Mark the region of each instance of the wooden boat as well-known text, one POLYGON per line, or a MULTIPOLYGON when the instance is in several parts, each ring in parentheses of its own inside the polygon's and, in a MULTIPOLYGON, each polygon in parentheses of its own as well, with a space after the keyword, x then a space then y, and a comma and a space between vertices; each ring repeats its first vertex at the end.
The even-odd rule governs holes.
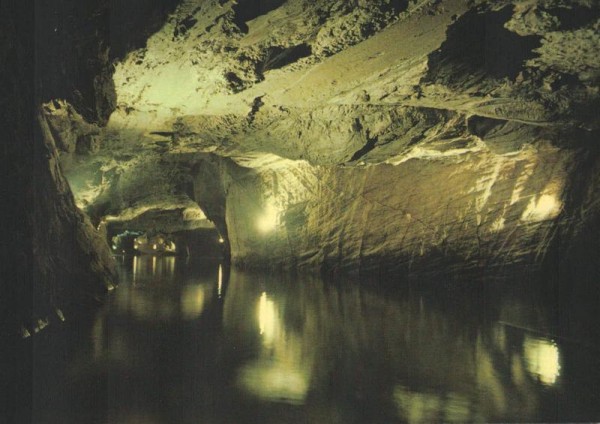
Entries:
POLYGON ((161 255, 173 255, 177 254, 177 247, 173 240, 162 234, 159 234, 154 236, 142 235, 135 238, 133 247, 138 252, 142 254, 161 255))

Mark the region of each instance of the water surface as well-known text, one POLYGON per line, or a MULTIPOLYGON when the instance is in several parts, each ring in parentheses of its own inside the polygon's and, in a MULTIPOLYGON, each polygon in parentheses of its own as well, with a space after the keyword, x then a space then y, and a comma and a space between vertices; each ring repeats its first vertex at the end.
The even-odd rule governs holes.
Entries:
POLYGON ((88 327, 66 329, 47 346, 41 337, 34 349, 32 423, 328 423, 458 422, 485 421, 592 421, 600 419, 599 352, 582 342, 555 338, 548 322, 548 309, 537 296, 505 291, 502 295, 474 290, 380 290, 348 281, 328 283, 313 277, 297 278, 232 271, 213 260, 193 261, 184 258, 145 256, 119 259, 122 284, 92 319, 88 327))

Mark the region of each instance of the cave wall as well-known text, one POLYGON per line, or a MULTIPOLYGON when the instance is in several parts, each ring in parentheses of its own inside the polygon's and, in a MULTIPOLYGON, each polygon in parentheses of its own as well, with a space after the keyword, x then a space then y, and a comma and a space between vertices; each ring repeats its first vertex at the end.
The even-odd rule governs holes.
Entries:
POLYGON ((112 60, 144 41, 132 39, 133 30, 159 24, 169 7, 152 3, 141 9, 143 14, 155 17, 135 26, 109 27, 116 14, 124 18, 123 24, 132 18, 117 10, 106 0, 85 1, 59 0, 44 2, 26 0, 1 2, 0 7, 0 22, 3 29, 0 39, 0 47, 3 114, 1 118, 4 130, 2 157, 2 214, 5 227, 1 262, 0 313, 3 317, 0 329, 1 336, 30 335, 52 322, 68 318, 71 308, 86 304, 112 288, 117 282, 114 264, 106 242, 76 205, 69 185, 63 175, 59 152, 71 149, 47 117, 42 105, 55 98, 62 105, 69 105, 85 122, 81 123, 95 130, 106 123, 115 106, 116 95, 112 78, 113 68, 112 60), (111 43, 115 49, 111 54, 111 43))
POLYGON ((50 322, 66 318, 68 307, 89 300, 113 287, 116 282, 114 266, 106 245, 86 217, 76 208, 71 191, 62 174, 55 142, 40 108, 45 91, 41 87, 48 87, 39 78, 41 64, 36 54, 40 34, 30 30, 40 21, 33 2, 10 2, 2 5, 3 28, 7 29, 3 43, 3 80, 11 86, 10 106, 4 116, 7 120, 8 138, 4 144, 3 167, 8 173, 3 180, 3 212, 6 239, 2 251, 2 335, 15 334, 21 328, 21 335, 27 335, 42 328, 50 322))
POLYGON ((277 266, 323 270, 327 272, 372 275, 402 275, 406 272, 416 275, 475 275, 481 277, 505 269, 539 270, 564 216, 572 217, 575 211, 565 210, 566 189, 577 168, 576 153, 557 148, 548 143, 540 143, 506 155, 498 155, 486 149, 471 151, 431 151, 426 155, 410 158, 399 164, 384 164, 356 167, 323 166, 313 167, 302 161, 253 172, 229 187, 226 203, 226 215, 233 261, 246 266, 277 266), (270 214, 273 225, 262 229, 259 222, 270 214))

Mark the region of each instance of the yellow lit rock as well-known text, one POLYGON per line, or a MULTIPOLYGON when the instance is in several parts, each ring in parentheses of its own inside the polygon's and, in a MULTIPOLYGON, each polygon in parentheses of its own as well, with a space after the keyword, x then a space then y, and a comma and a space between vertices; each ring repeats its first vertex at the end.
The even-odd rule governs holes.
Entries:
POLYGON ((266 207, 262 216, 259 217, 257 221, 257 228, 260 232, 265 233, 271 232, 276 229, 277 225, 278 218, 279 212, 277 208, 270 202, 266 207))
POLYGON ((522 217, 523 221, 538 222, 555 218, 560 212, 562 205, 555 195, 551 194, 543 194, 537 198, 533 198, 530 202, 522 217))
POLYGON ((529 372, 539 379, 543 384, 550 385, 554 384, 560 375, 560 359, 559 350, 556 344, 549 340, 527 336, 524 342, 524 354, 529 372))

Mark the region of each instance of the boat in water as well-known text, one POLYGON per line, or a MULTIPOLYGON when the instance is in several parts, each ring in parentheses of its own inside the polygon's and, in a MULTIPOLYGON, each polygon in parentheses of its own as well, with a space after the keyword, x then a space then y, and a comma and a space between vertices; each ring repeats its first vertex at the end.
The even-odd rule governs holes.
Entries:
POLYGON ((133 241, 133 246, 134 250, 142 254, 161 255, 177 255, 177 247, 174 241, 164 234, 159 234, 152 236, 145 234, 136 237, 133 241))

